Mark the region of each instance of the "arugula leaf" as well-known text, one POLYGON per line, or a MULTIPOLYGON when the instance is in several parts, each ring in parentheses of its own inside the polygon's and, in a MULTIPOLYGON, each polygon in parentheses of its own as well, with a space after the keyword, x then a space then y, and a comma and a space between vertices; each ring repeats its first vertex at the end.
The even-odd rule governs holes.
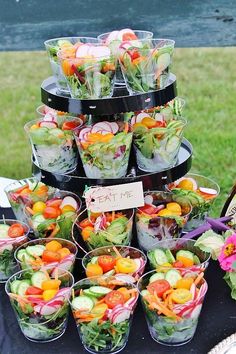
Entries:
POLYGON ((10 276, 12 272, 12 268, 14 267, 14 258, 12 250, 5 249, 0 255, 0 271, 6 275, 6 276, 10 276))

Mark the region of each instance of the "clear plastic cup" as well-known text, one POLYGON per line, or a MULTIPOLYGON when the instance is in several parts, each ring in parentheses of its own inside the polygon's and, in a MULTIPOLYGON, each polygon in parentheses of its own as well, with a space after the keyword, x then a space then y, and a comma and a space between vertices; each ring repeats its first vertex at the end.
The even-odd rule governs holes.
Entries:
MULTIPOLYGON (((116 353, 124 349, 128 341, 129 334, 132 321, 133 313, 135 309, 138 298, 137 293, 137 289, 134 284, 122 282, 117 282, 117 279, 109 278, 90 277, 92 278, 83 279, 74 284, 72 292, 72 298, 70 302, 71 307, 81 341, 84 347, 88 352, 96 354, 98 353, 107 354, 116 353), (135 293, 134 297, 129 302, 112 309, 108 309, 105 316, 98 314, 94 316, 94 320, 91 316, 89 321, 83 321, 77 308, 75 299, 81 294, 81 291, 85 291, 93 287, 102 287, 102 290, 115 290, 125 287, 130 290, 132 289, 135 293)), ((97 299, 101 298, 101 296, 97 298, 94 298, 96 304, 97 299)), ((93 317, 93 309, 90 310, 93 317)), ((86 315, 90 315, 89 311, 86 315)))
POLYGON ((187 122, 184 118, 180 117, 176 117, 176 118, 167 122, 161 126, 154 126, 153 128, 149 128, 145 126, 133 126, 134 141, 134 145, 138 167, 140 170, 148 172, 159 172, 172 167, 176 164, 183 137, 183 132, 187 122))
MULTIPOLYGON (((132 282, 136 282, 140 277, 143 274, 147 260, 146 256, 143 252, 136 248, 128 246, 117 246, 113 247, 110 246, 100 247, 87 253, 82 260, 82 265, 86 271, 87 265, 92 262, 98 263, 94 261, 100 256, 108 255, 117 258, 118 254, 124 258, 128 258, 134 260, 137 266, 135 272, 128 273, 124 273, 113 270, 107 272, 107 276, 111 275, 111 273, 115 274, 116 273, 127 276, 128 274, 128 278, 132 282)), ((103 274, 106 275, 105 271, 103 274)))
MULTIPOLYGON (((118 59, 120 57, 118 56, 122 53, 122 49, 120 49, 121 44, 126 44, 127 40, 123 41, 122 38, 109 41, 108 37, 111 32, 109 32, 101 34, 97 37, 99 41, 108 45, 111 49, 113 54, 117 56, 118 59)), ((153 33, 149 31, 137 30, 132 31, 139 40, 149 40, 153 37, 153 33)), ((120 67, 119 62, 116 69, 116 79, 115 81, 117 85, 125 86, 125 81, 120 67)), ((133 40, 129 40, 128 43, 132 45, 133 40)))
MULTIPOLYGON (((157 271, 152 271, 143 275, 137 284, 140 294, 148 328, 152 339, 160 344, 168 346, 180 346, 190 342, 195 333, 198 323, 199 316, 201 311, 203 302, 208 288, 207 282, 202 278, 198 284, 190 289, 192 296, 192 300, 182 304, 178 303, 172 303, 170 311, 176 315, 171 316, 163 314, 159 306, 151 308, 149 308, 147 288, 151 276, 155 274, 157 271)), ((164 304, 160 297, 157 304, 164 304)))
POLYGON ((84 53, 81 49, 81 53, 72 54, 62 50, 58 52, 58 56, 61 66, 61 70, 65 77, 72 98, 81 99, 91 99, 108 98, 113 95, 115 72, 117 63, 117 59, 111 52, 108 46, 100 43, 93 43, 87 45, 89 52, 89 54, 84 53))
POLYGON ((0 283, 4 282, 13 274, 19 269, 17 264, 14 258, 14 252, 16 248, 23 244, 27 242, 27 238, 30 230, 28 226, 25 223, 18 220, 8 219, 2 219, 0 222, 1 233, 0 244, 0 283), (24 229, 24 233, 22 236, 13 238, 8 236, 7 230, 7 226, 11 227, 12 225, 17 223, 21 225, 24 229))
POLYGON ((177 263, 179 268, 182 262, 180 261, 186 255, 185 253, 177 255, 179 251, 187 251, 187 256, 189 255, 190 258, 184 259, 183 267, 187 276, 188 272, 193 272, 197 274, 206 270, 209 264, 209 261, 211 257, 210 253, 202 251, 199 247, 195 246, 195 240, 183 238, 176 239, 168 239, 159 241, 154 245, 152 249, 147 252, 147 256, 152 269, 156 269, 163 264, 170 263, 170 264, 177 263), (158 251, 160 250, 164 252, 164 258, 160 263, 160 259, 155 259, 158 258, 158 251), (188 252, 191 252, 190 256, 188 252))
POLYGON ((19 266, 22 270, 26 269, 39 270, 42 268, 47 268, 47 270, 53 270, 57 267, 64 269, 71 272, 73 271, 75 261, 78 250, 76 246, 73 242, 64 239, 54 238, 53 241, 57 241, 61 244, 62 248, 67 248, 71 252, 60 260, 55 262, 46 262, 42 260, 42 254, 46 247, 45 246, 52 240, 47 238, 48 239, 42 239, 32 240, 22 245, 15 250, 14 255, 15 259, 19 266), (39 253, 33 253, 36 251, 31 247, 40 245, 45 247, 41 252, 40 251, 41 256, 39 256, 39 253))
POLYGON ((154 39, 146 41, 148 40, 141 41, 141 47, 140 45, 140 41, 133 41, 131 46, 128 46, 119 57, 120 64, 127 88, 130 94, 144 93, 165 88, 168 82, 175 42, 169 39, 154 39))
POLYGON ((71 48, 79 42, 84 44, 87 43, 97 43, 98 41, 99 40, 93 37, 62 37, 60 38, 56 38, 50 39, 44 42, 45 47, 49 57, 50 62, 53 75, 56 81, 56 85, 58 90, 60 93, 69 94, 70 91, 69 91, 68 87, 67 82, 61 69, 60 62, 59 64, 57 55, 58 51, 62 49, 62 48, 69 47, 71 48))
POLYGON ((34 202, 41 201, 45 202, 49 198, 55 193, 56 189, 50 186, 47 186, 43 183, 38 181, 36 178, 32 177, 33 178, 28 178, 16 181, 6 186, 4 190, 17 220, 21 220, 22 221, 27 222, 27 220, 24 213, 24 209, 25 205, 30 205, 34 202))
POLYGON ((132 132, 128 132, 128 123, 120 122, 115 122, 111 123, 107 122, 100 122, 102 123, 97 123, 92 126, 88 126, 74 130, 74 135, 85 173, 88 178, 120 178, 126 176, 128 165, 132 142, 132 132), (111 126, 111 124, 115 124, 120 129, 114 133, 104 130, 101 134, 99 130, 96 134, 94 128, 106 126, 111 126), (102 135, 104 131, 106 135, 102 135), (127 130, 125 130, 127 126, 127 130))
MULTIPOLYGON (((117 211, 114 213, 121 213, 124 215, 114 219, 113 223, 105 229, 98 229, 97 231, 90 229, 90 235, 83 231, 85 229, 80 225, 84 220, 88 219, 88 212, 85 208, 78 216, 73 228, 73 239, 79 248, 84 244, 87 249, 90 250, 105 246, 114 246, 118 245, 125 246, 129 246, 131 242, 132 236, 132 231, 134 211, 133 209, 129 209, 125 210, 117 211), (118 220, 122 218, 122 222, 121 224, 118 220)), ((105 212, 105 217, 107 214, 105 212)))
POLYGON ((187 190, 179 189, 175 184, 179 182, 177 181, 167 186, 167 190, 172 191, 175 195, 175 199, 178 203, 178 200, 186 200, 190 202, 192 206, 192 211, 187 222, 184 227, 184 232, 188 232, 204 224, 205 220, 209 213, 215 200, 218 196, 220 192, 220 188, 218 184, 210 178, 196 174, 190 173, 186 175, 185 174, 184 178, 188 178, 193 181, 196 185, 196 191, 187 190), (199 188, 213 189, 216 193, 213 195, 208 195, 207 193, 203 193, 199 192, 199 188))
MULTIPOLYGON (((143 212, 141 207, 136 209, 136 221, 137 237, 140 248, 145 251, 152 250, 158 240, 166 239, 179 238, 181 234, 183 227, 187 221, 191 211, 191 204, 187 201, 180 201, 177 203, 181 206, 182 216, 167 216, 149 215, 143 212)), ((169 192, 157 191, 149 191, 145 193, 145 200, 147 197, 152 199, 152 204, 161 208, 165 208, 167 203, 175 202, 173 194, 169 192)))
POLYGON ((43 217, 43 213, 38 213, 32 214, 32 211, 26 206, 24 210, 25 215, 27 219, 27 222, 34 234, 34 238, 48 238, 53 239, 54 237, 62 239, 71 240, 72 226, 77 216, 81 209, 82 204, 80 198, 76 194, 67 191, 57 190, 53 197, 48 199, 48 203, 51 200, 58 199, 58 198, 62 199, 66 197, 72 197, 76 201, 77 205, 77 209, 74 211, 67 210, 69 211, 63 213, 59 216, 55 218, 48 218, 43 217))
POLYGON ((32 151, 36 162, 39 167, 50 172, 70 173, 76 168, 77 164, 78 155, 74 138, 72 133, 72 129, 68 130, 64 128, 65 124, 70 124, 70 121, 74 123, 76 127, 83 125, 83 121, 80 118, 64 116, 57 116, 56 120, 48 122, 43 119, 38 119, 28 122, 24 127, 31 143, 32 151))
POLYGON ((64 333, 66 329, 69 311, 69 299, 72 287, 74 283, 74 279, 72 274, 66 270, 57 268, 58 271, 50 274, 49 279, 53 280, 53 279, 61 281, 60 289, 53 299, 45 301, 40 297, 27 296, 25 295, 19 296, 15 291, 16 287, 15 285, 17 280, 19 285, 21 281, 25 281, 27 290, 27 281, 30 286, 32 277, 37 273, 29 270, 23 270, 13 275, 6 283, 5 290, 8 295, 18 323, 23 334, 28 340, 39 343, 45 343, 53 341, 61 337, 64 333))

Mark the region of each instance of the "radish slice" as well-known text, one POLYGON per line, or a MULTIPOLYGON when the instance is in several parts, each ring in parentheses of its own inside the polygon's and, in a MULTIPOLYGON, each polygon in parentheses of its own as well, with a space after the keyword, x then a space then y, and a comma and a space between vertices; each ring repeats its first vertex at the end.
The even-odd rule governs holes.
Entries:
POLYGON ((112 131, 112 132, 114 135, 119 131, 119 127, 117 123, 115 122, 111 122, 108 124, 110 124, 112 131))
POLYGON ((115 278, 119 281, 121 281, 125 283, 135 283, 136 280, 135 279, 133 276, 126 274, 119 273, 115 275, 115 278))
POLYGON ((74 208, 74 210, 77 210, 78 206, 77 202, 74 198, 70 196, 66 196, 62 201, 62 202, 59 208, 62 209, 63 209, 64 206, 72 206, 70 207, 74 208))
POLYGON ((164 116, 160 113, 156 113, 155 116, 155 120, 157 121, 164 122, 164 116))
POLYGON ((83 128, 80 132, 78 138, 82 141, 86 141, 86 136, 91 132, 91 128, 89 127, 85 127, 87 128, 83 128))
POLYGON ((100 45, 102 46, 91 46, 90 51, 89 49, 89 54, 94 56, 96 58, 109 58, 111 54, 110 48, 106 46, 100 45))
POLYGON ((82 57, 82 58, 90 54, 88 53, 91 46, 87 44, 81 44, 76 51, 76 58, 78 58, 82 57))
POLYGON ((130 318, 131 314, 131 311, 128 309, 124 309, 120 310, 117 314, 113 316, 112 321, 115 325, 116 324, 120 323, 130 318))
POLYGON ((131 125, 134 125, 136 122, 136 116, 134 116, 132 117, 130 123, 131 121, 131 125))
POLYGON ((117 36, 118 38, 119 31, 112 31, 112 33, 111 31, 106 39, 106 43, 108 44, 112 42, 113 41, 118 39, 117 36))
POLYGON ((193 318, 198 318, 200 314, 202 306, 202 304, 198 304, 195 308, 194 307, 190 313, 190 317, 193 318))
POLYGON ((61 296, 64 298, 69 298, 70 296, 71 288, 68 287, 66 288, 61 289, 57 292, 56 297, 61 296))
POLYGON ((133 260, 136 264, 137 268, 135 272, 135 273, 138 272, 139 268, 140 270, 142 266, 143 268, 143 265, 142 258, 134 258, 133 260))
POLYGON ((73 260, 67 259, 69 260, 62 260, 59 264, 59 268, 61 269, 68 270, 72 267, 74 259, 73 260))
POLYGON ((145 204, 152 205, 153 203, 153 196, 151 195, 146 195, 144 198, 144 200, 145 204))
POLYGON ((136 297, 138 296, 135 296, 125 302, 124 306, 128 308, 133 309, 133 308, 136 303, 138 298, 136 297))
POLYGON ((202 187, 199 187, 200 192, 211 195, 217 195, 217 191, 214 189, 202 187))
POLYGON ((141 122, 143 118, 148 118, 146 117, 151 118, 151 116, 147 113, 143 112, 142 112, 138 114, 136 118, 136 123, 140 123, 141 122))
POLYGON ((101 122, 94 124, 93 128, 92 129, 92 133, 96 131, 93 130, 96 130, 97 132, 98 129, 104 131, 104 130, 109 132, 112 133, 112 126, 108 123, 110 122, 104 121, 102 122, 101 122))
POLYGON ((48 304, 44 304, 46 305, 41 306, 40 313, 42 316, 47 316, 51 315, 57 311, 58 311, 58 308, 53 306, 48 306, 48 304))
POLYGON ((34 306, 34 311, 38 313, 40 313, 42 305, 41 307, 41 305, 38 305, 34 306))
POLYGON ((94 224, 94 231, 96 232, 105 228, 106 224, 106 216, 104 215, 102 215, 98 217, 97 218, 94 224))
POLYGON ((134 35, 136 34, 133 32, 134 31, 128 28, 126 28, 121 30, 120 30, 118 34, 117 39, 122 40, 123 40, 123 35, 127 33, 130 33, 134 35))
POLYGON ((58 126, 56 122, 50 121, 43 121, 39 123, 40 128, 41 127, 45 127, 49 129, 57 128, 58 126))
POLYGON ((190 291, 192 295, 192 300, 195 300, 197 295, 196 287, 197 286, 193 283, 190 288, 190 291))
POLYGON ((55 111, 54 112, 50 112, 46 113, 43 119, 43 121, 54 122, 56 123, 57 121, 57 115, 55 111))
POLYGON ((119 47, 119 49, 124 50, 125 51, 131 47, 132 47, 132 43, 129 41, 125 41, 124 43, 123 41, 119 47))

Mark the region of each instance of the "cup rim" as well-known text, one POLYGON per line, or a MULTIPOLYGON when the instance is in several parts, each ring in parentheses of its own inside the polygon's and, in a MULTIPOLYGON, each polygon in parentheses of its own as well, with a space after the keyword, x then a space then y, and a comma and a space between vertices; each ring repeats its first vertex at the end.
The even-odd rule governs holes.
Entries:
MULTIPOLYGON (((29 121, 24 125, 24 129, 26 133, 29 133, 30 127, 34 124, 39 122, 43 122, 44 120, 44 119, 42 116, 41 118, 37 118, 29 121)), ((72 119, 80 122, 80 125, 73 129, 70 130, 73 131, 78 128, 82 127, 82 126, 84 123, 81 118, 72 116, 65 116, 67 115, 64 116, 65 120, 71 119, 72 117, 72 119)), ((59 129, 61 129, 60 127, 59 129)))
POLYGON ((140 252, 145 263, 144 263, 143 267, 144 269, 147 263, 147 257, 144 253, 144 252, 137 248, 130 246, 118 245, 114 245, 116 246, 105 246, 99 247, 95 249, 91 250, 84 255, 82 259, 82 265, 85 270, 86 268, 84 263, 86 258, 86 257, 90 257, 90 255, 92 252, 101 250, 102 251, 104 249, 116 247, 114 248, 128 248, 130 250, 134 250, 140 252))
POLYGON ((44 40, 44 45, 47 46, 53 47, 55 45, 50 44, 49 42, 61 40, 79 39, 88 39, 95 40, 99 39, 97 37, 83 36, 68 36, 64 37, 57 37, 49 39, 45 41, 44 40))

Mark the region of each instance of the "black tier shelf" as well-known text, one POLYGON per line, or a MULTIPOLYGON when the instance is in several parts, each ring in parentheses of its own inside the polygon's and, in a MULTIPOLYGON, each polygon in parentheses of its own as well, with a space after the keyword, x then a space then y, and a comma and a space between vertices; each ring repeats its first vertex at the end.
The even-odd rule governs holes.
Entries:
POLYGON ((84 100, 74 99, 69 96, 66 96, 58 93, 55 83, 54 78, 50 77, 43 81, 41 88, 41 99, 43 103, 52 108, 61 111, 77 114, 107 115, 112 115, 118 113, 130 112, 153 108, 154 107, 163 105, 175 98, 177 94, 176 81, 176 76, 170 73, 169 84, 163 89, 141 94, 130 95, 125 87, 115 87, 113 96, 114 97, 94 100, 84 100))
POLYGON ((146 190, 160 189, 164 185, 172 182, 183 176, 190 170, 192 161, 192 154, 193 150, 191 145, 188 140, 184 139, 181 145, 176 165, 170 169, 155 173, 145 172, 138 169, 134 157, 134 153, 131 153, 127 176, 120 179, 90 179, 85 176, 81 161, 79 161, 77 170, 72 174, 68 175, 56 173, 53 173, 40 169, 34 161, 32 165, 33 169, 33 175, 35 176, 43 182, 59 189, 71 191, 81 196, 85 190, 85 186, 91 186, 100 185, 104 186, 121 184, 139 181, 143 181, 143 189, 146 190))

